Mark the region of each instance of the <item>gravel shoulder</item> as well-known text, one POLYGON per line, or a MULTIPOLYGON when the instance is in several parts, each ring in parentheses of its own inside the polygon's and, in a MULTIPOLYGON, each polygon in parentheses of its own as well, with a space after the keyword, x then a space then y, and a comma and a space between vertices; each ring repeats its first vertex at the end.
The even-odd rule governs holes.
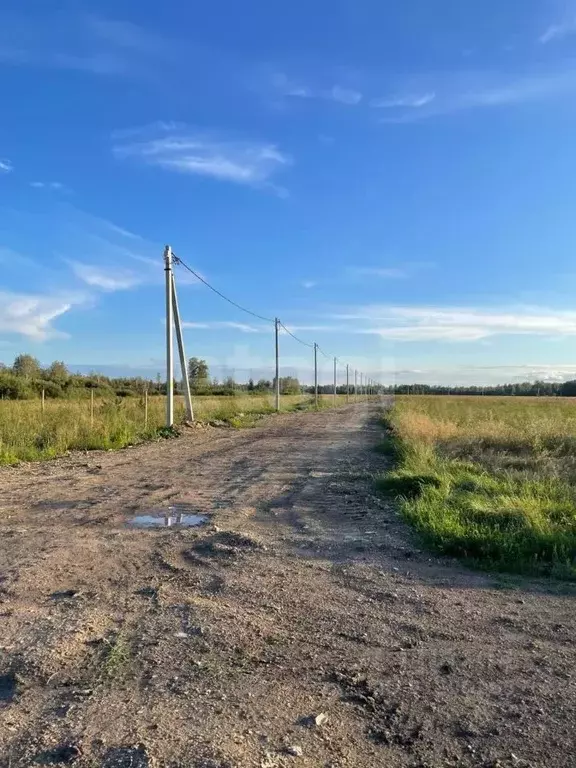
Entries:
POLYGON ((570 585, 510 579, 474 572, 421 551, 392 505, 374 494, 373 479, 386 460, 372 449, 382 436, 376 404, 359 404, 317 413, 286 414, 267 418, 252 430, 192 430, 183 437, 113 453, 77 454, 52 462, 0 469, 0 767, 66 764, 107 768, 189 768, 359 767, 572 768, 576 751, 575 600, 570 585), (182 530, 138 530, 126 525, 133 516, 181 503, 210 518, 204 527, 182 530))

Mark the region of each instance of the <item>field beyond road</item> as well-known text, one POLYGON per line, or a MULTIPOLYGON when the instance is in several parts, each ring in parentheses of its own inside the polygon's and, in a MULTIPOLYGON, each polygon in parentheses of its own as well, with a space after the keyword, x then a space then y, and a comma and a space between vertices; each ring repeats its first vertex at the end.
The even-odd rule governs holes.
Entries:
POLYGON ((429 397, 399 397, 388 419, 392 432, 383 447, 394 459, 395 469, 380 481, 381 490, 399 498, 406 517, 430 544, 443 553, 474 560, 478 565, 507 571, 554 575, 563 578, 576 578, 576 401, 561 398, 429 397))
POLYGON ((384 438, 379 405, 366 402, 315 413, 290 413, 263 419, 252 430, 198 429, 173 440, 145 444, 119 452, 96 452, 0 470, 0 767, 11 768, 72 763, 79 768, 282 768, 573 768, 576 747, 575 614, 572 586, 548 580, 517 581, 463 569, 455 560, 440 560, 421 550, 393 503, 375 494, 374 480, 389 460, 373 449, 384 438), (180 504, 209 519, 204 526, 188 529, 136 529, 127 524, 133 517, 180 504))
MULTIPOLYGON (((0 400, 0 464, 15 464, 21 461, 51 459, 72 450, 109 450, 122 448, 156 438, 164 434, 166 400, 165 396, 137 397, 108 397, 94 397, 93 402, 88 398, 39 400, 0 400)), ((252 426, 261 416, 275 412, 275 400, 272 394, 240 394, 236 396, 219 396, 201 395, 193 397, 195 417, 200 423, 224 422, 233 427, 252 426)), ((289 411, 308 408, 314 403, 311 395, 281 395, 281 411, 289 411)), ((185 418, 184 397, 175 397, 175 424, 181 424, 185 418)), ((334 400, 332 396, 323 395, 319 397, 320 407, 332 407, 334 400)), ((344 402, 344 396, 338 394, 337 401, 344 402)))

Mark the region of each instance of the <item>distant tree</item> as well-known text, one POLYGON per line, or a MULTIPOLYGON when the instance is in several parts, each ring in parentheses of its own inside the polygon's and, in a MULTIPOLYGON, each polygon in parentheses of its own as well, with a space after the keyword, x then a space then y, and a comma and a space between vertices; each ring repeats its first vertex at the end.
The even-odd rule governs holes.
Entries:
POLYGON ((41 376, 41 367, 39 361, 29 354, 20 354, 15 358, 12 369, 16 375, 31 378, 36 378, 41 376))
POLYGON ((576 380, 572 380, 563 383, 560 387, 559 395, 567 397, 576 397, 576 380))
POLYGON ((229 376, 224 379, 223 383, 223 387, 227 390, 234 391, 236 388, 236 383, 233 377, 234 376, 229 376))
POLYGON ((249 392, 253 392, 255 389, 254 379, 250 378, 247 385, 247 389, 249 392))
POLYGON ((272 389, 272 384, 269 380, 261 379, 256 383, 255 390, 260 392, 264 392, 268 391, 272 389))
POLYGON ((198 391, 207 389, 209 386, 209 369, 206 361, 195 357, 189 358, 188 367, 188 374, 190 383, 193 390, 197 392, 198 391))
MULTIPOLYGON (((284 377, 280 377, 280 392, 287 395, 292 394, 300 394, 301 390, 300 384, 297 378, 289 376, 284 377)), ((275 389, 276 379, 274 379, 272 387, 275 389)))
POLYGON ((59 384, 63 384, 69 379, 70 375, 65 363, 61 361, 53 361, 46 371, 47 378, 59 384))

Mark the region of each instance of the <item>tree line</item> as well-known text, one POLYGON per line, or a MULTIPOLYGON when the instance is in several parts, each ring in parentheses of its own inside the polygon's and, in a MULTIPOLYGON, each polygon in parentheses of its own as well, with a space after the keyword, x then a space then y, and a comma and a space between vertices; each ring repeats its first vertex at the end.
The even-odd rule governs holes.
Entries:
MULTIPOLYGON (((154 380, 141 377, 110 377, 95 372, 86 374, 72 373, 63 361, 55 361, 44 368, 33 355, 21 354, 16 357, 11 366, 0 362, 0 399, 24 399, 38 397, 43 390, 47 398, 76 398, 89 396, 92 389, 96 395, 110 395, 119 397, 142 396, 146 391, 150 395, 166 395, 166 385, 159 373, 154 380)), ((393 386, 380 386, 379 392, 387 394, 474 395, 499 396, 561 396, 576 397, 576 380, 562 382, 526 382, 488 386, 462 386, 411 384, 401 384, 393 386)), ((210 375, 209 367, 205 360, 193 356, 188 362, 188 375, 192 391, 195 395, 231 395, 239 393, 275 393, 276 379, 251 379, 240 384, 230 375, 221 381, 210 375)), ((301 384, 295 376, 280 377, 280 394, 314 393, 314 386, 301 384)), ((319 385, 319 394, 333 394, 333 385, 319 385)), ((346 394, 346 386, 338 385, 337 394, 346 394)), ((179 392, 179 383, 175 382, 175 391, 179 392)))
MULTIPOLYGON (((76 398, 89 397, 92 390, 96 396, 114 396, 119 397, 142 396, 145 392, 152 395, 166 395, 166 383, 159 374, 154 380, 141 377, 111 377, 95 372, 84 374, 71 372, 63 361, 55 361, 45 367, 31 354, 19 354, 10 366, 0 362, 0 399, 28 399, 41 396, 42 391, 47 398, 76 398)), ((275 380, 260 379, 256 382, 251 378, 247 383, 237 383, 231 375, 221 381, 216 377, 211 377, 206 361, 198 358, 190 358, 188 365, 188 374, 192 390, 195 394, 232 395, 239 393, 271 393, 275 391, 275 380)), ((280 390, 282 394, 299 394, 302 390, 299 380, 291 376, 280 377, 280 390)), ((177 394, 180 390, 180 382, 175 381, 174 387, 177 394)))

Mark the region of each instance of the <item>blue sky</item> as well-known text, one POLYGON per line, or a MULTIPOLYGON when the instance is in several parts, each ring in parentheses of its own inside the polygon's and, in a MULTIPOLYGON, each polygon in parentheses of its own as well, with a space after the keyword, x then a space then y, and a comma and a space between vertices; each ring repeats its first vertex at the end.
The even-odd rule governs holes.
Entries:
MULTIPOLYGON (((7 0, 0 15, 0 358, 9 363, 18 352, 29 351, 45 362, 62 358, 74 367, 114 368, 156 374, 163 366, 162 248, 165 243, 220 290, 264 316, 279 316, 295 334, 382 380, 477 382, 576 377, 576 286, 574 190, 576 168, 576 1, 556 0, 405 0, 401 3, 376 0, 279 4, 222 0, 207 4, 121 0, 100 3, 28 1, 26 6, 7 0)), ((207 358, 214 370, 233 369, 238 377, 272 371, 271 328, 227 305, 180 270, 177 275, 188 354, 207 358)), ((284 335, 281 340, 283 369, 310 378, 311 351, 284 335)))

